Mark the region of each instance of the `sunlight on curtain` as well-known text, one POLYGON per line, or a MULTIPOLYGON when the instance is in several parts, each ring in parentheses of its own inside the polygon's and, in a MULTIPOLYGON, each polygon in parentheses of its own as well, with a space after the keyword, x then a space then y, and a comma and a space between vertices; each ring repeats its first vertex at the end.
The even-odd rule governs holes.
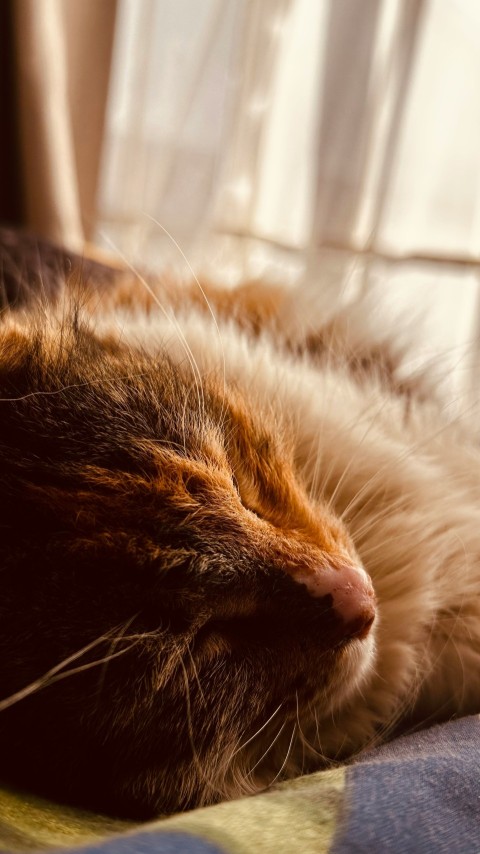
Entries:
POLYGON ((115 0, 83 0, 76 2, 69 0, 15 0, 12 6, 15 39, 17 112, 19 117, 19 157, 21 165, 24 225, 39 234, 80 251, 96 222, 96 194, 115 19, 115 0))
POLYGON ((473 0, 207 0, 120 0, 112 89, 99 204, 99 240, 153 266, 182 263, 181 256, 162 226, 178 241, 192 263, 229 281, 240 277, 263 275, 289 280, 315 280, 328 301, 368 287, 385 309, 425 315, 425 332, 419 345, 419 359, 434 358, 441 352, 449 354, 454 380, 462 391, 466 388, 463 352, 476 359, 480 238, 480 107, 477 91, 480 79, 480 4, 473 0))
POLYGON ((121 247, 131 253, 139 242, 143 251, 151 233, 160 237, 159 232, 148 216, 158 219, 186 245, 210 224, 212 199, 220 180, 218 169, 228 123, 232 84, 229 74, 241 41, 241 0, 206 0, 194 6, 190 0, 122 0, 119 5, 117 35, 113 64, 109 119, 104 150, 103 178, 100 193, 100 222, 113 224, 121 247))

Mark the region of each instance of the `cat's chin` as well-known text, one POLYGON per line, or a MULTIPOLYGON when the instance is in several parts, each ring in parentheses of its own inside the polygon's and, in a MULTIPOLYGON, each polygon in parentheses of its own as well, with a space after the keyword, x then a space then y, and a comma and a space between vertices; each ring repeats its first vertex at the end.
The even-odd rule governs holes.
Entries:
MULTIPOLYGON (((222 791, 217 800, 236 798, 265 790, 278 781, 294 777, 303 772, 326 768, 345 758, 345 753, 340 755, 337 738, 330 742, 329 729, 333 719, 353 702, 361 699, 362 689, 373 671, 376 651, 375 632, 371 631, 364 639, 352 639, 336 651, 337 659, 332 671, 332 680, 318 692, 300 689, 282 700, 268 719, 257 722, 250 737, 246 739, 245 748, 237 751, 226 778, 219 787, 222 791), (323 728, 321 720, 329 722, 323 728)), ((359 749, 362 745, 358 744, 355 749, 359 749)))
POLYGON ((376 626, 374 622, 367 636, 353 638, 343 647, 335 668, 334 676, 332 682, 330 702, 327 710, 328 714, 336 711, 358 694, 366 683, 373 672, 376 655, 376 626))

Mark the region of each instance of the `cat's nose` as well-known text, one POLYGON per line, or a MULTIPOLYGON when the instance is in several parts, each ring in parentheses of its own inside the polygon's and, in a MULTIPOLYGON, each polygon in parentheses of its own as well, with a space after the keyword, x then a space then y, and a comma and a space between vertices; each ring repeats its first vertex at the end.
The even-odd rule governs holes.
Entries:
POLYGON ((310 595, 316 598, 332 596, 332 609, 343 622, 343 630, 346 636, 362 639, 366 637, 374 621, 376 612, 376 599, 372 583, 368 575, 361 566, 345 561, 334 565, 322 566, 312 570, 295 573, 295 580, 305 585, 310 595))

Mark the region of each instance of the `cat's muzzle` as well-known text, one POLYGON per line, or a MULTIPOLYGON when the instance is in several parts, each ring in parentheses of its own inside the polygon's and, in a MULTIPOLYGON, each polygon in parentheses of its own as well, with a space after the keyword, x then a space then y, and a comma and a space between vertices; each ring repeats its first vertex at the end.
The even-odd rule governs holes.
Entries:
POLYGON ((368 634, 376 617, 376 598, 372 583, 368 575, 360 565, 346 560, 337 562, 304 571, 297 571, 294 576, 295 580, 305 586, 312 597, 316 598, 331 597, 333 610, 342 622, 342 629, 345 639, 352 638, 364 639, 368 634))

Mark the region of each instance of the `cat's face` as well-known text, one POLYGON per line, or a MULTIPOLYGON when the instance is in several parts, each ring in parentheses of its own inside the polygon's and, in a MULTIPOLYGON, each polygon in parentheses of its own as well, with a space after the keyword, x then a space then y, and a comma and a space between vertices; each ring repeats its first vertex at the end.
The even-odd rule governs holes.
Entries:
POLYGON ((166 357, 150 360, 130 356, 117 345, 102 345, 86 331, 71 328, 62 335, 5 330, 0 369, 0 486, 2 497, 0 667, 2 696, 21 695, 0 713, 0 749, 7 778, 114 812, 138 815, 169 811, 213 801, 231 792, 270 781, 281 768, 296 726, 339 705, 366 672, 372 655, 373 594, 342 524, 324 507, 310 503, 296 477, 288 444, 264 415, 250 412, 240 395, 171 365, 166 357))

